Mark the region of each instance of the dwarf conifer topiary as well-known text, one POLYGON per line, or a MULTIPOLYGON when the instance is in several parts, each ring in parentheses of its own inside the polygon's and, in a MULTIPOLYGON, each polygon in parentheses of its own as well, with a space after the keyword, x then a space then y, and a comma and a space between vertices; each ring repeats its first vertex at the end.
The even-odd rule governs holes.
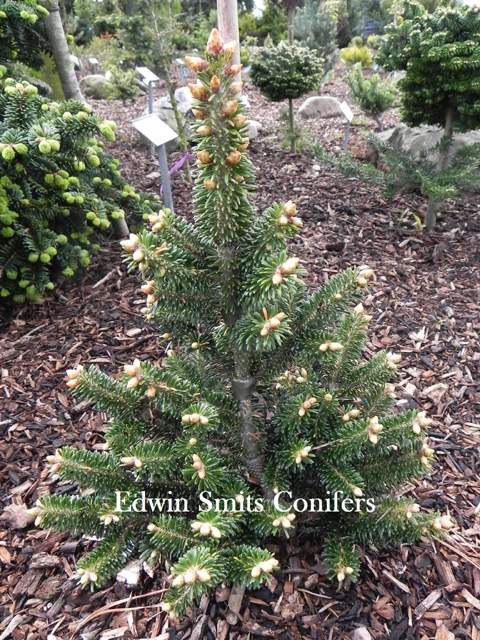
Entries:
POLYGON ((293 100, 302 96, 319 86, 322 72, 322 62, 311 49, 281 42, 278 46, 264 47, 255 54, 251 65, 250 76, 254 85, 271 101, 278 102, 288 99, 289 103, 289 117, 291 141, 291 150, 295 152, 295 125, 293 107, 293 100))
POLYGON ((232 44, 224 45, 215 29, 209 40, 204 58, 186 58, 199 79, 190 85, 195 101, 197 174, 194 193, 195 217, 192 224, 167 211, 151 217, 152 230, 133 235, 122 243, 130 270, 140 270, 146 302, 141 312, 160 329, 164 348, 159 362, 134 360, 119 378, 111 378, 94 367, 69 369, 67 386, 110 415, 104 453, 64 448, 50 456, 51 472, 91 493, 42 497, 32 511, 41 526, 78 531, 101 538, 97 547, 76 565, 81 583, 95 586, 114 574, 135 553, 151 566, 166 558, 171 568, 170 586, 162 607, 176 616, 208 590, 223 582, 258 587, 279 564, 264 544, 276 537, 280 542, 293 531, 314 531, 325 543, 324 558, 331 578, 356 580, 361 566, 357 544, 405 541, 453 526, 449 517, 423 511, 410 497, 397 497, 396 488, 405 480, 420 476, 430 468, 433 452, 426 440, 427 419, 424 412, 391 413, 395 389, 390 382, 401 356, 382 351, 367 360, 363 355, 369 319, 360 301, 374 273, 368 267, 350 268, 316 289, 306 287, 299 258, 289 253, 286 241, 299 233, 303 224, 292 201, 277 203, 256 216, 248 195, 253 187, 253 168, 247 156, 246 119, 234 79, 240 65, 231 66, 232 44))
POLYGON ((378 73, 373 73, 369 78, 364 78, 361 63, 357 63, 347 75, 346 79, 349 89, 350 96, 355 102, 365 113, 373 118, 377 123, 380 131, 383 131, 383 125, 380 117, 385 111, 394 106, 398 91, 395 84, 390 81, 382 82, 378 73))
MULTIPOLYGON (((7 78, 0 81, 0 296, 16 303, 39 300, 45 291, 53 288, 53 272, 60 272, 70 277, 79 266, 87 267, 91 253, 99 248, 94 239, 95 230, 107 229, 129 211, 137 222, 159 208, 154 206, 154 197, 138 193, 121 178, 117 161, 104 152, 102 138, 113 142, 115 124, 91 113, 91 109, 83 103, 71 100, 60 103, 52 102, 38 95, 37 88, 28 83, 7 78)), ((0 67, 0 76, 6 72, 5 67, 0 67)))

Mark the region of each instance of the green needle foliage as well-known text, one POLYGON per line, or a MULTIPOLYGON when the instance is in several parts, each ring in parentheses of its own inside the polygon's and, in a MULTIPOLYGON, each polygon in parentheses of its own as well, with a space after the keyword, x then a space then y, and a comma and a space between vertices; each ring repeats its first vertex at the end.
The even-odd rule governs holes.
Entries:
POLYGON ((278 46, 264 47, 257 52, 253 59, 250 71, 250 76, 252 81, 268 99, 274 102, 278 102, 288 99, 289 103, 289 119, 291 143, 291 150, 295 152, 295 125, 293 107, 293 100, 302 96, 319 86, 321 80, 323 60, 317 57, 315 51, 306 47, 302 47, 281 42, 278 46))
POLYGON ((0 65, 10 66, 15 63, 23 63, 34 69, 39 69, 45 64, 41 52, 50 52, 50 47, 47 39, 42 16, 48 16, 48 11, 34 0, 24 0, 20 2, 12 0, 0 0, 0 65))
POLYGON ((147 194, 140 195, 121 178, 117 161, 104 152, 102 137, 109 141, 114 140, 115 123, 92 114, 89 107, 77 101, 51 102, 38 95, 37 88, 26 82, 17 82, 11 78, 1 79, 7 68, 0 68, 0 296, 15 304, 39 300, 46 291, 54 288, 53 279, 56 272, 71 277, 77 268, 88 266, 91 254, 100 247, 93 239, 95 230, 108 229, 112 222, 130 212, 137 222, 155 210, 153 199, 149 200, 147 194))
POLYGON ((171 585, 162 607, 175 616, 221 582, 257 588, 279 563, 263 546, 272 538, 285 539, 292 530, 315 534, 325 541, 325 560, 332 578, 357 580, 360 569, 359 543, 408 540, 453 526, 448 516, 424 512, 410 499, 396 496, 398 485, 428 471, 433 454, 425 439, 429 421, 422 412, 390 413, 394 395, 391 380, 400 357, 382 351, 368 360, 363 355, 369 319, 359 302, 373 273, 369 268, 350 268, 311 292, 304 283, 299 259, 288 253, 287 240, 299 234, 302 223, 292 202, 274 204, 257 217, 249 200, 254 174, 246 149, 245 116, 238 98, 237 66, 231 66, 232 45, 223 45, 215 29, 209 40, 204 58, 186 58, 199 80, 190 86, 195 98, 197 165, 194 197, 196 214, 192 224, 166 211, 150 217, 151 229, 122 242, 129 268, 141 272, 147 305, 140 311, 160 329, 166 352, 160 363, 136 360, 115 380, 93 367, 67 371, 68 386, 110 415, 104 454, 64 448, 49 457, 51 472, 89 492, 79 496, 52 496, 39 500, 33 511, 42 527, 93 532, 102 542, 77 564, 80 582, 93 586, 104 582, 135 552, 151 566, 166 558, 171 566, 171 585))
POLYGON ((443 2, 429 15, 423 6, 412 0, 406 0, 404 4, 403 22, 388 26, 379 51, 378 62, 388 70, 406 70, 405 76, 398 82, 402 93, 402 117, 406 124, 413 126, 422 124, 439 125, 445 128, 446 138, 451 137, 453 130, 466 131, 478 128, 480 124, 480 8, 476 6, 459 6, 451 7, 449 2, 443 2))
POLYGON ((356 63, 351 72, 347 73, 346 80, 349 89, 349 95, 362 110, 376 121, 381 132, 384 128, 380 117, 385 111, 394 106, 398 92, 394 83, 390 81, 381 82, 380 77, 378 73, 373 73, 369 78, 364 78, 361 63, 356 63))

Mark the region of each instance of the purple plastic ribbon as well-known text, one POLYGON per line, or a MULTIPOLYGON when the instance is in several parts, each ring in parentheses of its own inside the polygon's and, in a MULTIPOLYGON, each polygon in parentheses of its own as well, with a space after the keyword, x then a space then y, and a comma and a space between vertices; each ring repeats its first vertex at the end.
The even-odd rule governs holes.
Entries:
MULTIPOLYGON (((193 160, 193 156, 187 152, 175 163, 169 171, 168 174, 170 176, 183 166, 184 163, 189 160, 193 160)), ((163 190, 163 185, 160 185, 160 191, 159 189, 160 196, 162 196, 163 190)))

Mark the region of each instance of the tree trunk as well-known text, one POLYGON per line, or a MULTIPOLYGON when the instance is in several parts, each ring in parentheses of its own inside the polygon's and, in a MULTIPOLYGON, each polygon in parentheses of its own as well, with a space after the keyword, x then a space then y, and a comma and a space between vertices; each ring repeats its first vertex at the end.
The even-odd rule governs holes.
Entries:
POLYGON ((435 227, 436 223, 436 216, 439 209, 441 203, 430 198, 428 199, 427 209, 425 217, 425 225, 426 229, 430 231, 435 227))
POLYGON ((288 26, 288 44, 293 46, 294 40, 294 20, 296 8, 295 5, 290 5, 287 12, 288 26))
POLYGON ((293 105, 293 99, 289 98, 289 115, 290 133, 291 137, 290 148, 291 152, 295 152, 296 150, 295 127, 295 123, 293 105))
MULTIPOLYGON (((233 64, 240 64, 240 48, 238 24, 238 13, 237 0, 217 0, 218 27, 220 35, 225 43, 227 43, 233 40, 236 44, 233 60, 233 64)), ((237 74, 234 79, 236 81, 241 81, 241 74, 237 74)))
POLYGON ((439 162, 439 170, 442 171, 446 169, 448 162, 448 154, 450 150, 453 134, 453 124, 455 113, 454 107, 449 106, 447 109, 445 122, 444 135, 442 141, 443 145, 439 162))
POLYGON ((50 44, 52 48, 55 62, 64 94, 66 99, 75 99, 84 102, 86 102, 81 93, 73 65, 70 59, 70 55, 61 19, 58 1, 54 0, 45 4, 49 12, 49 16, 43 18, 47 35, 50 44))

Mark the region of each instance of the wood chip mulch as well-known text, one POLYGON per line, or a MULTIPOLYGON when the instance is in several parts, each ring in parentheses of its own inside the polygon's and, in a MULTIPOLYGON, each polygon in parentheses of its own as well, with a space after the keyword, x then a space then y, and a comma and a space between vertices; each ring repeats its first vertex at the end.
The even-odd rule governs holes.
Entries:
MULTIPOLYGON (((76 561, 95 544, 90 539, 36 529, 26 511, 42 495, 73 490, 48 474, 44 458, 62 445, 102 449, 105 416, 92 411, 88 402, 78 402, 66 392, 63 372, 79 363, 94 364, 114 375, 135 358, 158 360, 162 357, 153 326, 145 325, 138 311, 143 302, 137 277, 126 274, 117 242, 105 245, 84 274, 64 282, 42 303, 3 313, 0 359, 0 507, 0 640, 155 638, 163 640, 245 640, 249 638, 381 639, 452 640, 456 637, 476 640, 480 632, 480 490, 478 461, 480 448, 480 262, 479 258, 480 204, 478 197, 446 204, 434 233, 418 232, 412 215, 425 213, 425 201, 416 195, 385 200, 378 191, 317 164, 308 152, 293 155, 280 150, 268 131, 250 144, 250 156, 257 170, 256 206, 261 210, 277 199, 294 199, 306 226, 291 248, 305 263, 313 286, 352 264, 368 264, 376 271, 364 306, 373 317, 367 350, 370 355, 386 347, 402 354, 398 383, 398 408, 422 407, 435 419, 429 433, 438 459, 432 475, 404 486, 422 507, 449 512, 458 524, 445 539, 421 540, 416 544, 384 549, 365 548, 361 580, 338 591, 326 578, 318 542, 294 539, 276 549, 282 568, 269 587, 246 593, 221 587, 180 621, 170 622, 159 609, 167 575, 160 566, 151 577, 144 573, 135 589, 113 581, 93 595, 79 588, 72 576, 76 561)), ((143 99, 126 108, 99 101, 95 108, 120 122, 119 135, 111 150, 122 162, 127 178, 140 189, 159 187, 145 176, 158 167, 134 137, 128 121, 142 111, 143 99)), ((176 212, 190 216, 191 191, 180 171, 171 180, 176 212)), ((269 107, 251 87, 246 88, 257 120, 269 119, 269 107)), ((335 123, 314 124, 332 146, 335 123)), ((353 145, 361 140, 361 132, 353 130, 353 145)))

